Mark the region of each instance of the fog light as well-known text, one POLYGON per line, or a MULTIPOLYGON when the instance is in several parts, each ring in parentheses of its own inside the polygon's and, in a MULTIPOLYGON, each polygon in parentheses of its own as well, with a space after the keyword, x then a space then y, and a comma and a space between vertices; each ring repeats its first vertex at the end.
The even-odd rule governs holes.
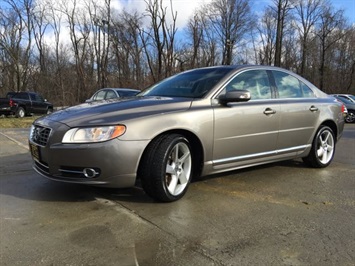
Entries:
POLYGON ((93 178, 97 176, 98 174, 99 176, 99 172, 96 172, 95 169, 91 168, 85 168, 83 171, 84 176, 88 178, 93 178))

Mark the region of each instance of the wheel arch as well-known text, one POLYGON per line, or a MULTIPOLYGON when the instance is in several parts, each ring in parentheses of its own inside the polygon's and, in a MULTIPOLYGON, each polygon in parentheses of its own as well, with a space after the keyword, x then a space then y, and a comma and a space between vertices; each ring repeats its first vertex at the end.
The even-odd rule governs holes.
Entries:
POLYGON ((335 122, 330 120, 327 120, 325 121, 318 127, 317 132, 321 127, 322 126, 327 126, 333 131, 335 140, 339 139, 338 138, 338 134, 339 134, 337 126, 335 122))
POLYGON ((190 131, 182 129, 175 129, 171 130, 165 131, 156 136, 152 139, 151 140, 145 148, 143 152, 139 162, 138 169, 140 169, 140 168, 143 163, 143 159, 145 158, 145 154, 149 152, 150 145, 154 140, 160 138, 164 135, 179 134, 183 136, 188 140, 192 150, 193 150, 193 165, 194 163, 193 172, 193 178, 199 177, 201 175, 203 166, 204 156, 204 149, 202 144, 199 138, 195 134, 190 131))
POLYGON ((17 109, 22 108, 23 108, 26 113, 27 109, 26 111, 26 105, 21 104, 17 106, 17 109))

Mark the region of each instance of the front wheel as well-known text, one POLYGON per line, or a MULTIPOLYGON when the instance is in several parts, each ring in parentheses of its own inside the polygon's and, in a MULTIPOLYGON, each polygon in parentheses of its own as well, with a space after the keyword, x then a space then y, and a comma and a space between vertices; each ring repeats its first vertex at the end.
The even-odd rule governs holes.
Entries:
POLYGON ((308 156, 303 158, 303 161, 308 165, 312 167, 318 168, 322 168, 328 166, 331 162, 334 156, 335 150, 335 141, 334 134, 331 128, 327 127, 328 126, 324 126, 319 129, 313 141, 311 150, 308 156))
POLYGON ((143 158, 143 167, 140 168, 139 173, 143 188, 148 195, 157 200, 165 202, 170 202, 175 201, 183 197, 186 192, 192 177, 192 151, 188 140, 184 136, 177 134, 163 135, 152 142, 143 158))

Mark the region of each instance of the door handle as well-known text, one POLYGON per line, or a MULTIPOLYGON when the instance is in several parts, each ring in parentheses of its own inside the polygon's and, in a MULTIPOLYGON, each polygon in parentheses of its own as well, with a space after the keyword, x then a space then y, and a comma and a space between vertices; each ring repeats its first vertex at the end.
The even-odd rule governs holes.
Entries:
POLYGON ((315 112, 318 111, 318 108, 312 105, 309 109, 311 112, 315 112))
POLYGON ((263 113, 266 115, 269 115, 277 113, 275 112, 277 111, 270 108, 266 108, 263 113))

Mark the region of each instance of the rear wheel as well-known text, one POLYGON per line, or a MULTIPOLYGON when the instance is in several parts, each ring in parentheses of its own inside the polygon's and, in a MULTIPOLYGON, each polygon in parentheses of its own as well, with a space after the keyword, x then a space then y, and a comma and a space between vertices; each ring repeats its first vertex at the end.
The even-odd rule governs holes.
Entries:
POLYGON ((322 126, 318 131, 313 141, 311 150, 308 156, 303 158, 303 161, 308 165, 312 167, 318 168, 322 168, 328 166, 331 162, 334 156, 335 148, 335 141, 334 134, 331 128, 326 126, 322 126))
POLYGON ((15 116, 18 118, 22 118, 25 117, 25 112, 24 108, 20 107, 19 107, 16 112, 15 116))
POLYGON ((346 117, 345 116, 345 121, 348 123, 353 123, 355 120, 355 112, 353 111, 348 111, 348 113, 346 117))
POLYGON ((141 178, 142 186, 146 193, 154 199, 165 202, 171 202, 182 198, 186 192, 192 176, 192 167, 193 163, 190 144, 186 138, 178 134, 172 134, 170 135, 165 135, 153 140, 143 158, 142 165, 139 170, 139 177, 141 178))

